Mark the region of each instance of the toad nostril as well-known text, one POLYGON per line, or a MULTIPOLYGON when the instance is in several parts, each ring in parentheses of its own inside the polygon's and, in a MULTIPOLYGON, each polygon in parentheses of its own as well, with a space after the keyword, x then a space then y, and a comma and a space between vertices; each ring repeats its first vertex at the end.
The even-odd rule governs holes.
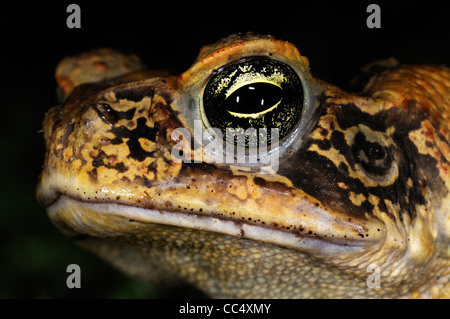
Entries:
POLYGON ((107 123, 111 125, 114 125, 118 120, 118 115, 116 111, 111 108, 108 104, 104 103, 97 103, 92 106, 102 120, 107 123))
POLYGON ((110 106, 109 104, 100 102, 92 105, 92 106, 97 113, 100 118, 106 123, 112 126, 116 124, 118 121, 123 119, 128 120, 132 120, 135 114, 136 110, 136 108, 132 108, 126 111, 117 111, 110 106))

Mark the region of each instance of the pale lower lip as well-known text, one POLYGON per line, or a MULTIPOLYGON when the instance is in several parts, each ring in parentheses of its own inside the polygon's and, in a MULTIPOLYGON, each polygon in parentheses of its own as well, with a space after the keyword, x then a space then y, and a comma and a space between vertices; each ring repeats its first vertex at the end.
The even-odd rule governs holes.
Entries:
POLYGON ((319 238, 304 236, 290 232, 252 224, 208 216, 182 212, 173 212, 147 209, 120 204, 110 203, 92 203, 79 201, 61 194, 61 197, 46 209, 50 217, 57 225, 62 223, 78 233, 101 237, 128 235, 136 233, 130 220, 136 221, 146 224, 154 224, 167 225, 213 232, 236 237, 265 242, 288 248, 323 256, 333 256, 346 253, 366 247, 372 243, 367 241, 319 238), (123 218, 123 222, 117 222, 117 218, 123 218), (110 215, 114 217, 115 221, 109 220, 110 215))

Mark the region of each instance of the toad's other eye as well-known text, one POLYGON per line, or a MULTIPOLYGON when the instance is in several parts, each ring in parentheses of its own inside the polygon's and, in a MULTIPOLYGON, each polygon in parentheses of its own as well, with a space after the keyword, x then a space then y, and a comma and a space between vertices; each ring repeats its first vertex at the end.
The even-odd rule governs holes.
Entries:
MULTIPOLYGON (((258 129, 265 128, 269 133, 272 128, 278 129, 280 140, 289 135, 301 118, 303 103, 303 89, 301 80, 293 68, 282 62, 264 57, 253 57, 224 67, 214 72, 203 92, 203 116, 207 126, 220 129, 225 137, 228 130, 238 134, 250 128, 258 129)), ((257 146, 263 141, 259 140, 254 144, 247 144, 248 147, 257 146)), ((266 143, 270 144, 270 138, 266 143)))

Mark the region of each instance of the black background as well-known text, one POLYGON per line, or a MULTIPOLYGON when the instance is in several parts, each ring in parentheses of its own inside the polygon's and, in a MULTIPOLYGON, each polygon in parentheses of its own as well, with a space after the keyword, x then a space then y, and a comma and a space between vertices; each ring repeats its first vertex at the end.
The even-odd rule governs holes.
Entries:
POLYGON ((449 25, 448 14, 441 1, 379 1, 332 2, 291 0, 287 1, 211 1, 206 2, 190 1, 101 2, 73 1, 81 6, 81 29, 67 29, 66 24, 68 0, 55 3, 39 2, 16 2, 0 6, 0 97, 1 117, 0 128, 1 170, 0 189, 0 298, 64 298, 87 297, 111 298, 130 297, 190 297, 195 296, 184 290, 155 289, 129 279, 112 269, 94 256, 78 248, 60 234, 51 224, 35 199, 35 188, 43 160, 44 148, 42 134, 38 133, 45 111, 56 103, 53 73, 58 61, 66 56, 101 47, 109 47, 136 54, 151 68, 167 68, 177 75, 187 69, 193 62, 200 47, 233 33, 251 31, 274 36, 294 43, 302 54, 309 58, 313 75, 345 89, 359 69, 370 62, 392 56, 404 63, 450 64, 449 25), (72 263, 80 265, 82 272, 82 288, 70 290, 66 286, 66 266, 72 263), (366 27, 367 5, 372 2, 381 6, 381 29, 370 29, 366 27))

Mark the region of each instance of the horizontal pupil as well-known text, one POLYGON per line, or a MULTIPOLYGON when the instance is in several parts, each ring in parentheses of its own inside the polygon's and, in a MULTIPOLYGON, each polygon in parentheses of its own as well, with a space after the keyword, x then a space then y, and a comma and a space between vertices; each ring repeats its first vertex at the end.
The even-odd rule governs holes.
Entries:
POLYGON ((280 101, 282 97, 282 89, 276 85, 260 82, 249 84, 238 89, 229 96, 224 102, 223 106, 227 111, 244 114, 256 114, 264 111, 270 108, 280 101))

